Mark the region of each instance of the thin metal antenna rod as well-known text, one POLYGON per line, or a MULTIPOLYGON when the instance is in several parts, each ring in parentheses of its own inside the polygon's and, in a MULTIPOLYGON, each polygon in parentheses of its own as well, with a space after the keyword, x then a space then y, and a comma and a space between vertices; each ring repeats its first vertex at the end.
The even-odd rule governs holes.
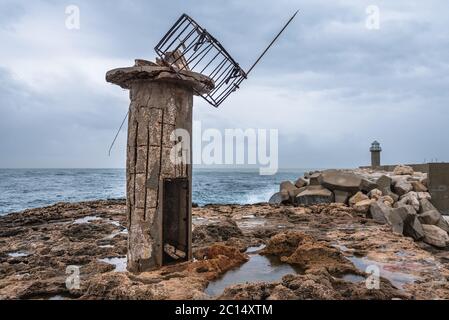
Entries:
POLYGON ((111 155, 111 151, 122 128, 125 122, 129 115, 129 108, 128 111, 120 126, 120 127, 117 132, 111 145, 109 149, 108 155, 110 156, 111 155))
POLYGON ((298 9, 285 25, 282 29, 272 41, 259 57, 256 61, 246 73, 246 75, 250 75, 249 74, 259 62, 262 58, 276 41, 296 16, 299 11, 298 9))

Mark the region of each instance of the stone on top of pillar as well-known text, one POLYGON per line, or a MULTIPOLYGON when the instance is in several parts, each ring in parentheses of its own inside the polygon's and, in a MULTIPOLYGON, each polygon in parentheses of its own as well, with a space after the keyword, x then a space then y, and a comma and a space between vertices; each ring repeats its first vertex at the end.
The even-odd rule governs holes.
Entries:
POLYGON ((135 59, 135 66, 129 67, 118 68, 108 71, 106 74, 106 81, 117 85, 124 89, 131 89, 131 84, 137 80, 160 81, 176 82, 176 83, 190 87, 194 90, 194 95, 206 94, 214 88, 214 84, 213 80, 206 76, 192 71, 181 70, 177 73, 173 71, 170 67, 164 65, 162 60, 158 60, 158 63, 140 59, 135 59))

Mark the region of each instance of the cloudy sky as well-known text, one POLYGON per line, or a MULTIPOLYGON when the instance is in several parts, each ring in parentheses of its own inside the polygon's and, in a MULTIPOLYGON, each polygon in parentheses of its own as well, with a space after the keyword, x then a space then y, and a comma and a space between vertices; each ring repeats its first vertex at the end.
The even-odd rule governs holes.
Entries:
POLYGON ((104 81, 106 70, 132 65, 135 58, 154 59, 153 47, 180 14, 186 11, 218 38, 244 68, 248 67, 295 10, 302 10, 296 20, 237 93, 233 95, 217 110, 200 99, 195 99, 194 118, 202 121, 203 128, 254 128, 279 129, 279 159, 281 167, 352 167, 369 163, 369 145, 375 138, 383 144, 383 163, 421 162, 436 159, 449 162, 449 22, 447 1, 369 0, 326 1, 322 0, 240 0, 222 1, 200 0, 145 1, 121 0, 57 1, 0 0, 0 167, 77 167, 124 167, 126 127, 122 132, 111 156, 107 154, 109 145, 128 108, 128 93, 104 81), (66 29, 66 8, 71 4, 80 8, 80 30, 66 29), (376 5, 380 11, 380 25, 378 31, 366 27, 368 5, 376 5))

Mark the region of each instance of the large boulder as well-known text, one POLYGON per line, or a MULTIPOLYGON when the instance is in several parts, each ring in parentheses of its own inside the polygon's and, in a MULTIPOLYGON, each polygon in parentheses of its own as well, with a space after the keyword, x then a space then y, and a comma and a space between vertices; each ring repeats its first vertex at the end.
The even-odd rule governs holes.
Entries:
POLYGON ((412 167, 403 165, 398 165, 400 166, 396 166, 393 172, 394 175, 413 175, 414 171, 412 167))
POLYGON ((436 226, 432 225, 422 225, 424 232, 424 236, 423 241, 427 243, 436 247, 443 248, 447 247, 449 244, 449 237, 447 232, 436 226))
POLYGON ((311 174, 309 178, 309 185, 313 186, 317 186, 321 184, 320 183, 321 173, 320 172, 316 172, 312 174, 311 174))
POLYGON ((333 193, 329 190, 321 186, 314 186, 310 186, 304 187, 304 190, 296 196, 295 202, 300 205, 326 204, 334 202, 334 197, 333 193))
POLYGON ((403 208, 394 208, 389 211, 386 216, 386 219, 389 225, 391 225, 393 232, 399 234, 403 235, 404 227, 404 221, 409 213, 403 208))
POLYGON ((413 207, 409 206, 402 206, 404 207, 395 208, 389 211, 386 217, 388 222, 392 227, 394 232, 406 236, 411 237, 415 240, 419 240, 424 237, 424 233, 421 222, 418 219, 415 211, 413 207))
POLYGON ((413 186, 410 182, 405 179, 401 179, 397 181, 394 186, 394 192, 400 196, 404 195, 413 190, 413 186))
POLYGON ((428 211, 437 210, 433 205, 429 199, 421 199, 420 201, 419 199, 420 205, 419 213, 423 213, 428 211))
POLYGON ((335 202, 338 203, 347 204, 349 199, 350 193, 349 193, 345 191, 338 190, 334 190, 335 202))
POLYGON ((306 186, 308 185, 308 181, 304 178, 300 178, 296 181, 295 185, 297 188, 301 188, 306 186))
POLYGON ((301 187, 303 188, 296 188, 289 191, 288 192, 289 196, 289 200, 292 204, 296 203, 296 196, 300 193, 305 190, 305 187, 301 187))
POLYGON ((378 188, 377 182, 369 180, 365 178, 363 178, 361 183, 360 190, 366 192, 364 193, 368 193, 373 190, 378 188))
POLYGON ((363 213, 366 214, 370 210, 371 204, 372 204, 376 201, 375 200, 369 199, 365 199, 354 204, 353 207, 354 210, 359 213, 363 213))
POLYGON ((371 190, 368 194, 369 198, 372 199, 376 200, 376 201, 380 199, 382 196, 382 191, 381 191, 378 189, 375 189, 371 190))
POLYGON ((430 200, 432 199, 430 198, 432 198, 430 193, 428 192, 416 192, 417 195, 419 200, 425 199, 430 200))
POLYGON ((431 210, 420 214, 419 215, 418 217, 420 221, 424 224, 431 225, 437 225, 440 220, 442 217, 438 210, 431 210))
POLYGON ((430 210, 425 212, 418 215, 419 220, 424 224, 431 225, 435 225, 449 233, 449 225, 447 221, 446 221, 438 210, 430 210))
POLYGON ((332 191, 336 190, 345 191, 351 193, 355 193, 361 190, 362 178, 354 174, 335 170, 328 170, 330 171, 325 171, 321 173, 320 182, 322 186, 332 191))
POLYGON ((380 176, 376 182, 377 186, 378 184, 378 189, 382 191, 383 195, 390 195, 388 194, 392 192, 391 191, 392 179, 389 177, 385 175, 381 176, 381 178, 380 176))
POLYGON ((279 205, 289 201, 290 199, 288 192, 284 190, 283 192, 279 192, 274 194, 269 200, 269 203, 272 204, 279 205))
POLYGON ((371 204, 369 211, 367 215, 368 217, 373 219, 377 222, 382 224, 386 224, 387 222, 386 217, 390 211, 392 209, 386 205, 383 201, 378 201, 371 204))
POLYGON ((420 207, 420 204, 417 193, 412 191, 402 196, 398 202, 396 203, 395 204, 396 207, 401 207, 405 205, 409 205, 413 206, 416 211, 419 211, 420 207))
POLYGON ((288 196, 289 197, 287 202, 294 203, 294 200, 296 196, 300 191, 291 181, 285 181, 280 184, 280 192, 284 193, 287 192, 288 196))
POLYGON ((415 240, 421 240, 424 235, 421 222, 419 220, 417 214, 417 212, 414 207, 407 205, 402 207, 401 207, 403 212, 401 214, 403 218, 404 224, 404 230, 403 232, 404 236, 408 236, 413 238, 415 240))
POLYGON ((404 222, 404 226, 403 235, 406 236, 413 238, 415 240, 421 240, 424 236, 424 231, 421 222, 418 220, 417 215, 409 215, 405 218, 404 222))
POLYGON ((349 199, 349 204, 352 206, 357 203, 362 201, 365 200, 369 199, 369 197, 361 192, 359 190, 354 196, 349 199))
POLYGON ((393 206, 395 202, 395 201, 392 197, 387 195, 388 196, 383 196, 378 200, 380 201, 387 205, 387 206, 392 207, 393 207, 393 206))
POLYGON ((428 190, 428 189, 422 182, 418 181, 413 181, 411 183, 413 187, 413 191, 418 192, 427 192, 428 190))
POLYGON ((280 192, 284 191, 284 190, 288 192, 289 191, 296 189, 298 188, 290 181, 285 181, 280 184, 280 192))
POLYGON ((443 215, 436 225, 437 226, 449 233, 449 224, 446 219, 443 218, 443 215))
POLYGON ((376 183, 378 185, 378 189, 381 191, 384 196, 390 196, 394 201, 395 202, 399 200, 399 196, 396 194, 392 192, 391 188, 392 184, 392 179, 388 176, 384 175, 380 177, 379 177, 376 183))

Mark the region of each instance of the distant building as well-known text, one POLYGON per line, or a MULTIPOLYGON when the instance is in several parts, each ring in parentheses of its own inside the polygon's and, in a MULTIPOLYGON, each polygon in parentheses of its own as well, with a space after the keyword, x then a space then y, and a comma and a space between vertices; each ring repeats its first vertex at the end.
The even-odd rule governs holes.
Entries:
POLYGON ((380 154, 382 150, 378 141, 374 141, 371 146, 370 150, 371 154, 371 167, 379 167, 381 164, 380 158, 380 154))

